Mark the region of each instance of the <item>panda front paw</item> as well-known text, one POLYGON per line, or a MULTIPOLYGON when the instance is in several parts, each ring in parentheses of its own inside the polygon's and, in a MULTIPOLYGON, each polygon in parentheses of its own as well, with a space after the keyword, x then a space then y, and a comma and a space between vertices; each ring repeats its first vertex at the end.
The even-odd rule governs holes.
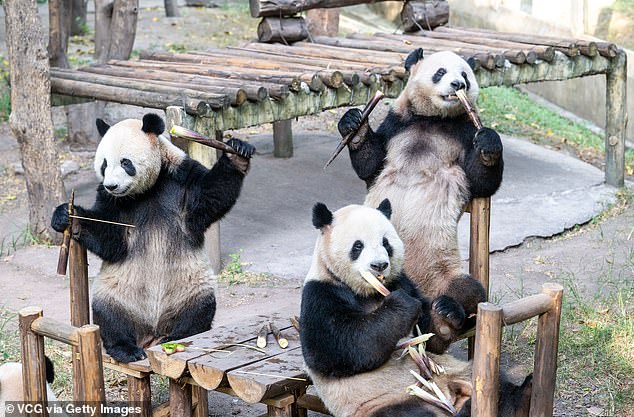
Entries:
POLYGON ((361 110, 357 108, 354 108, 347 111, 339 121, 338 124, 338 130, 342 137, 344 137, 351 133, 356 131, 360 128, 362 121, 362 114, 361 110))
POLYGON ((245 158, 251 158, 257 149, 252 145, 239 139, 233 138, 226 143, 231 147, 236 150, 239 155, 245 158))
POLYGON ((62 204, 57 207, 54 212, 51 221, 51 227, 58 232, 64 232, 70 223, 69 215, 68 210, 68 203, 62 204))
POLYGON ((120 345, 107 349, 107 353, 114 359, 119 362, 124 363, 128 363, 138 361, 146 358, 146 355, 143 349, 135 345, 120 345))
POLYGON ((474 147, 479 156, 480 159, 484 165, 489 166, 495 165, 501 157, 503 149, 501 138, 493 129, 487 128, 483 128, 478 130, 474 138, 474 147))
POLYGON ((451 327, 456 330, 461 329, 466 318, 466 314, 462 305, 452 298, 445 295, 441 295, 434 300, 432 304, 432 310, 441 317, 451 327))
POLYGON ((386 296, 385 302, 395 304, 399 306, 404 310, 411 313, 416 320, 422 312, 422 302, 416 298, 411 296, 405 291, 402 289, 397 289, 386 296))

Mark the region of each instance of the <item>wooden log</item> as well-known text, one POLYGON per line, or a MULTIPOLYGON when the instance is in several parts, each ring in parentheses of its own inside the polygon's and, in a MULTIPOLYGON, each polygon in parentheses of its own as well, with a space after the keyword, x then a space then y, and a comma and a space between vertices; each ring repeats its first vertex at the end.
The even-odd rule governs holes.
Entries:
POLYGON ((459 28, 439 27, 434 31, 441 32, 455 32, 468 33, 474 37, 481 37, 490 38, 534 45, 547 45, 552 47, 571 57, 579 54, 579 49, 574 41, 558 38, 534 35, 529 35, 504 32, 497 32, 488 30, 468 28, 459 28))
POLYGON ((171 379, 169 381, 170 409, 170 417, 192 417, 192 385, 185 383, 181 383, 175 380, 171 379))
POLYGON ((208 404, 208 391, 201 387, 196 385, 192 385, 192 391, 193 417, 209 417, 208 404))
POLYGON ((47 402, 46 375, 45 359, 44 354, 44 340, 43 336, 36 334, 31 328, 32 323, 43 315, 41 307, 28 307, 19 311, 19 322, 21 349, 21 359, 23 372, 22 376, 24 401, 33 404, 40 404, 43 412, 39 413, 34 412, 26 413, 26 417, 48 417, 48 412, 45 406, 47 402))
POLYGON ((171 105, 179 105, 184 107, 187 112, 195 114, 200 113, 199 106, 202 103, 206 103, 215 108, 221 108, 229 104, 228 99, 218 100, 213 103, 205 102, 201 100, 182 96, 164 94, 119 87, 105 86, 71 80, 55 79, 51 79, 51 91, 59 94, 89 98, 122 103, 151 108, 163 109, 171 105))
POLYGON ((337 36, 339 28, 339 20, 340 12, 338 8, 332 9, 311 9, 306 12, 306 19, 308 31, 312 36, 337 36))
POLYGON ((531 318, 549 311, 553 306, 553 301, 551 297, 545 294, 535 294, 537 295, 530 296, 511 302, 507 303, 502 306, 504 313, 504 325, 508 326, 531 318))
MULTIPOLYGON (((69 247, 69 275, 71 324, 77 328, 90 323, 89 288, 87 250, 79 243, 77 239, 81 231, 79 219, 71 219, 71 239, 69 247)), ((79 349, 79 345, 71 347, 72 354, 73 394, 74 400, 81 401, 85 397, 82 369, 81 364, 78 359, 80 355, 79 349)))
POLYGON ((617 58, 612 60, 610 64, 610 69, 606 75, 606 129, 605 150, 606 156, 605 179, 608 184, 617 187, 622 187, 624 183, 625 130, 627 121, 627 57, 624 51, 620 50, 617 58))
POLYGON ((141 412, 134 415, 137 417, 152 417, 151 390, 150 377, 146 376, 142 378, 137 378, 129 375, 127 379, 128 395, 128 402, 141 408, 141 412))
MULTIPOLYGON (((79 347, 80 358, 82 369, 82 375, 84 387, 84 396, 83 401, 94 403, 105 403, 105 393, 103 375, 103 367, 101 355, 102 351, 99 326, 87 324, 78 329, 79 347)), ((98 417, 102 416, 100 407, 96 407, 95 413, 91 415, 98 417)))
POLYGON ((620 50, 615 44, 606 42, 597 42, 596 45, 597 45, 597 49, 600 55, 606 57, 613 58, 617 56, 620 52, 620 50))
POLYGON ((560 284, 545 283, 542 288, 542 292, 552 298, 552 309, 540 315, 538 319, 534 362, 533 381, 530 410, 532 416, 539 417, 552 416, 555 386, 556 380, 557 357, 563 288, 560 284))
MULTIPOLYGON (((320 8, 335 8, 348 6, 367 3, 367 0, 303 0, 299 1, 295 0, 249 0, 251 17, 260 17, 273 16, 277 17, 284 16, 291 16, 297 13, 311 9, 320 8)), ((375 1, 387 1, 385 0, 372 0, 375 1)))
POLYGON ((110 33, 111 35, 110 29, 112 18, 114 4, 112 0, 95 0, 95 52, 94 54, 95 62, 100 63, 104 63, 109 59, 110 33))
POLYGON ((108 64, 122 67, 143 68, 149 68, 187 74, 212 76, 233 79, 272 82, 281 82, 287 84, 292 91, 300 91, 300 76, 306 75, 311 76, 315 74, 305 74, 298 71, 285 71, 267 70, 251 69, 247 70, 243 68, 231 67, 226 67, 221 70, 210 66, 192 65, 167 64, 162 62, 142 61, 131 61, 111 60, 108 64))
POLYGON ((238 106, 244 104, 248 98, 247 92, 241 88, 229 87, 217 87, 212 89, 216 92, 201 91, 185 87, 185 85, 169 85, 163 84, 150 80, 137 80, 112 76, 106 76, 78 71, 57 71, 53 69, 51 72, 52 77, 110 86, 127 88, 142 91, 178 95, 182 95, 208 102, 223 100, 227 97, 232 105, 238 106))
POLYGON ((471 400, 471 415, 475 417, 488 417, 498 415, 499 378, 503 312, 501 308, 491 303, 479 303, 477 315, 475 352, 473 361, 472 382, 473 388, 471 400))
POLYGON ((44 317, 39 317, 32 322, 31 327, 32 330, 39 335, 47 337, 72 346, 78 346, 79 342, 77 331, 77 328, 50 318, 44 317))
POLYGON ((489 244, 490 222, 490 197, 485 198, 475 198, 471 201, 470 224, 469 263, 469 273, 482 284, 486 292, 486 298, 489 299, 489 244))
POLYGON ((109 45, 108 58, 117 59, 128 59, 133 49, 134 40, 135 40, 139 1, 137 0, 114 0, 112 19, 110 25, 110 40, 109 45))
POLYGON ((439 26, 447 24, 449 19, 449 3, 445 0, 434 0, 430 2, 424 1, 406 1, 402 9, 400 16, 404 32, 410 32, 422 29, 431 30, 439 26))
POLYGON ((265 17, 260 22, 257 28, 258 41, 267 43, 276 42, 287 44, 303 40, 308 38, 309 34, 307 25, 303 17, 291 17, 287 18, 273 17, 265 17))

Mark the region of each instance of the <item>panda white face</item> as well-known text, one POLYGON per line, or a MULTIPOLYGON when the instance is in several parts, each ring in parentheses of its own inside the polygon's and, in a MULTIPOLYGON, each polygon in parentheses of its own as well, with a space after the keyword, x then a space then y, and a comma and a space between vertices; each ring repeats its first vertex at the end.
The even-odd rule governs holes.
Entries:
MULTIPOLYGON (((361 271, 369 271, 387 284, 398 275, 402 269, 404 246, 386 214, 376 209, 358 205, 350 205, 333 212, 331 224, 323 224, 321 228, 322 233, 318 242, 318 251, 316 255, 329 271, 356 293, 363 296, 376 294, 376 290, 362 278, 361 271)), ((388 211, 391 211, 388 201, 388 211)))
POLYGON ((133 196, 143 193, 153 186, 159 175, 161 167, 161 153, 158 137, 154 134, 142 131, 143 121, 134 119, 128 119, 120 122, 107 129, 97 149, 94 162, 94 168, 97 176, 107 192, 116 197, 133 196))
POLYGON ((413 111, 419 115, 430 116, 452 117, 464 113, 464 110, 454 92, 463 88, 466 92, 471 102, 475 105, 479 92, 479 88, 472 69, 466 61, 454 53, 449 51, 435 53, 423 58, 410 68, 410 77, 405 90, 413 111))

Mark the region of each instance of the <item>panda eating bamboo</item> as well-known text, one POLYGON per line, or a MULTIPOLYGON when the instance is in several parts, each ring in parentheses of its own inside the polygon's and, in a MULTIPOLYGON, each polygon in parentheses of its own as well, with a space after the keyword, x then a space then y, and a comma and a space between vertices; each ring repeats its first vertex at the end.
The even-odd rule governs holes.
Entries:
MULTIPOLYGON (((186 337, 209 330, 216 311, 215 284, 204 248, 204 234, 208 227, 228 213, 237 200, 255 148, 237 139, 231 139, 228 143, 238 154, 223 154, 212 168, 208 169, 189 157, 162 135, 164 128, 164 121, 157 114, 146 114, 142 120, 128 119, 110 126, 98 118, 97 126, 102 138, 96 152, 94 166, 99 182, 95 204, 89 210, 75 205, 76 214, 83 217, 132 224, 134 228, 80 219, 81 231, 75 239, 103 260, 100 272, 93 285, 92 310, 94 323, 99 325, 104 346, 108 354, 118 361, 126 363, 144 358, 143 347, 157 343, 186 337)), ((66 203, 55 209, 52 219, 53 229, 63 232, 70 222, 66 203)))

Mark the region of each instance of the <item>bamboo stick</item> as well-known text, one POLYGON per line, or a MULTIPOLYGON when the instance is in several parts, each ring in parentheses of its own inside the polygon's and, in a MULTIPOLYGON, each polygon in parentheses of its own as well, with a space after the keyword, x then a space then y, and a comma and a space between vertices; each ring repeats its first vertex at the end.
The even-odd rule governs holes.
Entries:
MULTIPOLYGON (((71 235, 71 222, 63 232, 63 238, 58 258, 57 274, 65 276, 67 271, 68 260, 69 254, 69 250, 71 235)), ((73 189, 69 200, 68 207, 68 214, 72 215, 74 211, 74 200, 75 190, 73 189)))
POLYGON ((201 103, 205 103, 214 108, 220 109, 226 107, 229 103, 228 97, 224 97, 211 103, 185 96, 178 96, 174 94, 166 94, 143 91, 128 88, 107 86, 71 80, 67 80, 56 78, 51 78, 51 92, 59 94, 85 98, 116 102, 151 108, 163 109, 169 106, 175 105, 184 107, 188 113, 197 114, 201 112, 197 109, 201 103))
POLYGON ((479 303, 478 308, 478 318, 476 326, 475 351, 473 362, 472 380, 473 390, 472 394, 471 415, 475 417, 488 417, 498 415, 499 381, 500 356, 501 352, 502 320, 503 312, 501 308, 491 303, 479 303))
POLYGON ((271 332, 273 335, 280 348, 285 349, 287 348, 289 344, 287 339, 283 337, 283 336, 279 328, 278 328, 271 322, 269 322, 269 325, 271 332))
POLYGON ((31 327, 32 323, 43 315, 41 307, 28 307, 19 311, 19 323, 21 347, 22 377, 24 401, 28 403, 39 404, 42 408, 41 413, 32 412, 25 415, 28 417, 48 417, 48 412, 45 406, 47 402, 47 396, 45 366, 44 347, 44 340, 43 336, 36 334, 31 327))
POLYGON ((256 346, 261 349, 264 349, 267 345, 267 338, 269 327, 268 329, 268 324, 265 323, 261 328, 258 333, 256 342, 256 346))

